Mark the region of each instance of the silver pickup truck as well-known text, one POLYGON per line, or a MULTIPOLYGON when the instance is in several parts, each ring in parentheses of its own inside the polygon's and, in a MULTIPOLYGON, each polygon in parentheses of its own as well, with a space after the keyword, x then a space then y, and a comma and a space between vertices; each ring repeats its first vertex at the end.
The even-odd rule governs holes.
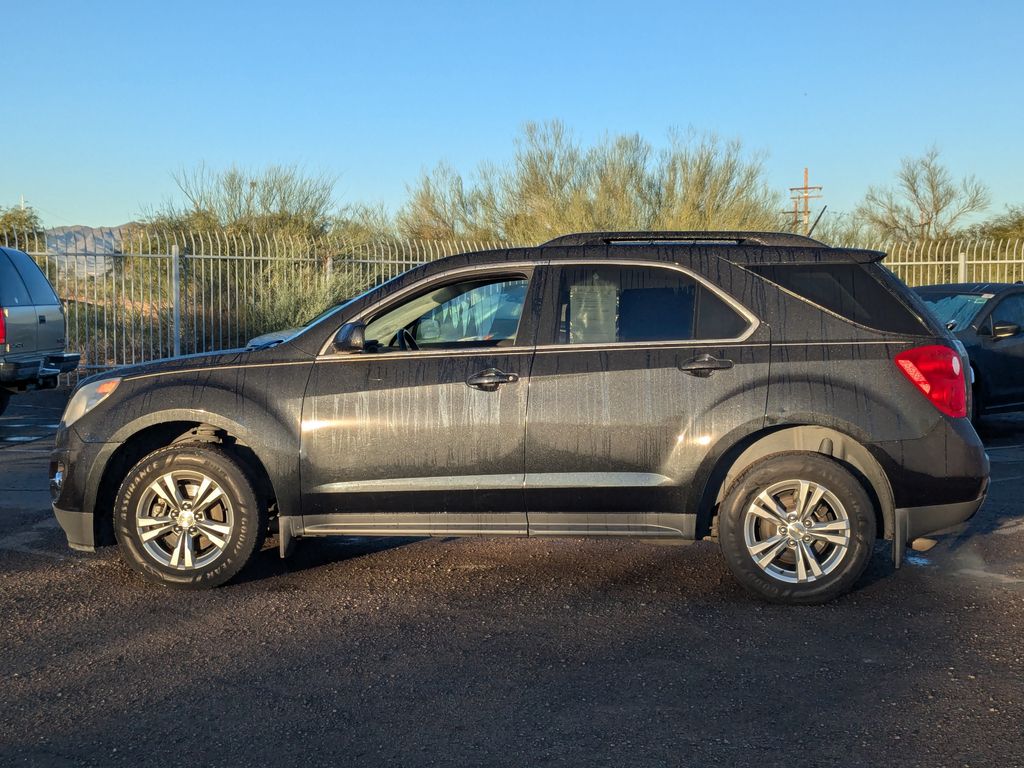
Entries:
POLYGON ((63 306, 44 274, 27 254, 15 249, 0 247, 0 415, 4 412, 12 394, 30 389, 55 387, 60 374, 76 370, 81 356, 65 352, 66 340, 66 326, 63 306))

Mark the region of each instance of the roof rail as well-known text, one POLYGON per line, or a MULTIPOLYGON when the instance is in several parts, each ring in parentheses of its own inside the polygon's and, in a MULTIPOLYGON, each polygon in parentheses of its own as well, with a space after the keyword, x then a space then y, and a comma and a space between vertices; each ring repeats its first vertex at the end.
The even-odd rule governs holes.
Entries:
POLYGON ((542 246, 572 246, 603 245, 619 243, 628 244, 635 244, 665 242, 680 243, 727 243, 741 245, 827 247, 824 243, 805 236, 788 233, 748 231, 615 231, 611 232, 599 232, 577 233, 557 237, 542 244, 542 246))

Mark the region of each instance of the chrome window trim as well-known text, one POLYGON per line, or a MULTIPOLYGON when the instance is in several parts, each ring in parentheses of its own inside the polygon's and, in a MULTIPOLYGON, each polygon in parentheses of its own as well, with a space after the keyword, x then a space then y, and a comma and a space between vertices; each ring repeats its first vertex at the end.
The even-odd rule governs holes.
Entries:
MULTIPOLYGON (((403 298, 408 294, 451 277, 456 278, 462 275, 491 271, 498 273, 506 271, 530 270, 525 276, 528 281, 528 292, 533 282, 533 271, 538 267, 547 265, 543 260, 536 262, 522 262, 492 263, 463 267, 440 273, 434 277, 419 281, 375 304, 365 309, 347 322, 365 322, 365 318, 382 307, 403 298)), ((499 348, 473 348, 469 350, 418 350, 407 353, 386 353, 389 358, 398 355, 406 356, 410 354, 420 356, 438 353, 447 354, 471 351, 477 353, 486 349, 518 349, 532 351, 532 346, 513 345, 509 347, 499 348)), ((336 333, 332 334, 324 343, 317 357, 317 362, 322 357, 336 357, 345 358, 352 357, 354 353, 335 353, 328 351, 336 333)))
POLYGON ((599 342, 588 344, 538 344, 537 351, 550 350, 583 350, 652 347, 688 347, 706 345, 719 345, 729 343, 741 343, 750 337, 761 326, 761 321, 743 305, 710 281, 692 270, 673 262, 650 261, 646 260, 576 259, 551 261, 547 266, 580 265, 606 265, 640 267, 674 270, 692 279, 723 301, 748 322, 747 329, 737 337, 714 339, 682 339, 659 341, 607 342, 599 342))
MULTIPOLYGON (((387 358, 397 357, 484 354, 493 350, 493 354, 507 354, 513 351, 547 351, 568 350, 591 351, 603 349, 635 349, 644 348, 710 346, 745 342, 760 327, 761 321, 746 307, 703 276, 677 263, 632 259, 584 259, 542 260, 531 262, 492 263, 461 268, 437 275, 438 280, 479 272, 530 270, 527 280, 533 281, 533 271, 539 267, 548 267, 605 265, 639 267, 673 270, 690 278, 720 299, 747 321, 748 326, 741 335, 729 338, 709 339, 684 339, 659 341, 607 342, 589 344, 539 344, 535 346, 481 347, 459 350, 424 350, 385 353, 387 358)), ((432 279, 415 283, 385 300, 367 308, 352 318, 349 322, 363 321, 384 304, 399 299, 435 281, 432 279)), ((333 334, 322 346, 317 359, 365 359, 362 355, 350 353, 333 353, 328 351, 333 339, 333 334)))

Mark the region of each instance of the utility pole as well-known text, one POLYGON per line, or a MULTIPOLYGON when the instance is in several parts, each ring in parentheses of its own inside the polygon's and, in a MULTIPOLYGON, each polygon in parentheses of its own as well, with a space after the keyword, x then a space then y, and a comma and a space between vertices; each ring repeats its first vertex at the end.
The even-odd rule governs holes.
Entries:
POLYGON ((788 215, 792 215, 792 227, 796 231, 802 217, 803 223, 803 231, 806 236, 810 230, 810 200, 822 198, 821 192, 823 187, 819 185, 815 186, 809 185, 809 172, 807 167, 804 167, 804 186, 789 188, 793 205, 792 211, 783 211, 788 215))

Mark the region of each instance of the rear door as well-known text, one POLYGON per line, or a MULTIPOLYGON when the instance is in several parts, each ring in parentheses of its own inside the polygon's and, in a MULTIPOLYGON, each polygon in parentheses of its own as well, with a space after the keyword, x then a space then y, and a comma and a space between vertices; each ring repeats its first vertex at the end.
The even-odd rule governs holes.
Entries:
POLYGON ((598 261, 551 266, 549 297, 538 332, 538 344, 531 377, 527 438, 526 491, 530 535, 576 534, 695 535, 696 513, 688 484, 724 434, 752 421, 762 424, 766 404, 770 332, 748 311, 690 270, 673 264, 598 261))
POLYGON ((9 360, 35 357, 37 345, 37 320, 32 299, 19 271, 15 267, 9 251, 0 247, 0 310, 4 314, 6 333, 5 343, 0 346, 0 353, 9 360))
POLYGON ((34 306, 36 329, 36 348, 40 353, 63 352, 65 345, 65 319, 62 304, 42 271, 28 255, 14 251, 12 260, 26 287, 34 306))

